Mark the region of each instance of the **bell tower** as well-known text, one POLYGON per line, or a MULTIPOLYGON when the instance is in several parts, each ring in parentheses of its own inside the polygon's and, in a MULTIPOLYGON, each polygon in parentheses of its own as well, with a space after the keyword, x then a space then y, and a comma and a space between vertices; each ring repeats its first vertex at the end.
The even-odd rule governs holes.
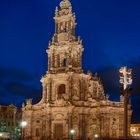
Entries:
POLYGON ((47 48, 48 58, 48 73, 61 73, 71 71, 78 73, 81 73, 82 71, 82 54, 83 50, 82 41, 80 38, 75 36, 76 20, 75 15, 72 11, 72 7, 70 1, 68 0, 62 0, 60 4, 60 7, 56 7, 54 20, 55 22, 55 32, 53 36, 51 41, 49 43, 48 50, 47 48))
MULTIPOLYGON (((104 91, 104 87, 100 79, 97 74, 94 75, 89 71, 85 74, 82 69, 82 58, 83 48, 81 39, 75 35, 76 21, 75 15, 72 11, 72 7, 69 0, 61 0, 60 6, 56 7, 54 19, 55 23, 55 32, 50 42, 47 50, 48 56, 48 69, 46 74, 41 78, 42 88, 42 98, 40 102, 34 105, 32 104, 31 99, 27 100, 26 105, 23 104, 22 109, 22 120, 26 121, 28 125, 24 130, 22 134, 22 137, 27 140, 31 139, 32 140, 60 140, 64 139, 71 140, 69 139, 78 140, 94 140, 99 137, 100 138, 118 139, 123 136, 123 126, 124 122, 123 117, 124 111, 123 113, 124 107, 123 102, 114 102, 109 100, 108 96, 105 96, 104 91), (75 135, 69 135, 73 131, 75 135)), ((132 111, 129 105, 128 108, 128 119, 129 119, 128 123, 130 123, 132 111)))

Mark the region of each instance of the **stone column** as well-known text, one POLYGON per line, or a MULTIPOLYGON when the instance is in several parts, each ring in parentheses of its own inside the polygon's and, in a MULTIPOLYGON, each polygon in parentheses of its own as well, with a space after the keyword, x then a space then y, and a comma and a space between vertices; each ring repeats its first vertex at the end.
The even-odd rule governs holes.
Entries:
POLYGON ((53 51, 51 61, 51 67, 54 68, 55 66, 55 56, 53 51))
POLYGON ((69 75, 68 79, 69 83, 68 81, 69 85, 68 84, 69 87, 69 99, 72 100, 72 79, 71 75, 69 75))
POLYGON ((58 66, 58 61, 56 53, 54 56, 54 65, 56 69, 58 66))
POLYGON ((51 114, 48 114, 48 121, 49 119, 48 123, 49 129, 47 133, 48 133, 48 140, 51 140, 52 136, 52 123, 51 114))
MULTIPOLYGON (((47 51, 48 55, 48 70, 50 70, 50 55, 47 51)), ((50 41, 48 47, 49 49, 50 46, 50 41)))
POLYGON ((48 79, 47 88, 47 100, 50 101, 51 99, 51 93, 52 95, 51 90, 52 86, 51 83, 52 85, 51 79, 48 79))
POLYGON ((22 131, 22 136, 23 134, 22 138, 24 139, 27 139, 32 137, 32 129, 33 131, 32 124, 32 118, 33 120, 32 115, 32 111, 31 111, 27 110, 29 111, 23 112, 22 121, 26 121, 28 123, 28 127, 23 128, 22 131), (28 119, 27 117, 28 115, 28 119))
POLYGON ((85 123, 85 114, 80 114, 79 117, 79 139, 81 140, 85 140, 86 139, 85 132, 85 126, 86 128, 85 123))
POLYGON ((45 133, 46 135, 46 130, 45 132, 46 128, 46 120, 44 120, 44 116, 43 115, 42 124, 42 135, 43 139, 46 138, 45 135, 46 137, 45 133))
POLYGON ((70 130, 71 130, 73 126, 72 125, 72 114, 70 113, 68 113, 68 137, 70 140, 70 134, 69 136, 70 130))
POLYGON ((58 28, 57 26, 58 32, 57 32, 59 35, 60 31, 60 23, 58 23, 58 28))
POLYGON ((123 114, 120 113, 119 118, 119 137, 123 137, 123 125, 124 127, 123 120, 123 114))
POLYGON ((61 54, 60 59, 60 67, 63 67, 63 58, 61 54))
POLYGON ((55 23, 55 32, 57 35, 58 31, 58 23, 55 23))
POLYGON ((57 65, 60 69, 60 54, 57 54, 57 65))
POLYGON ((83 77, 82 76, 81 83, 81 94, 80 98, 81 100, 85 100, 85 85, 83 77))

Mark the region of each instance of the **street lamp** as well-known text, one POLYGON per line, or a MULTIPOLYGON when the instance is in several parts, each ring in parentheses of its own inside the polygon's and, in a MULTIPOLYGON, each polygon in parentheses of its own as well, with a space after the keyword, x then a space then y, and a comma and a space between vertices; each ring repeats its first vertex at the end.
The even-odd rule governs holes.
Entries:
POLYGON ((75 131, 76 130, 72 129, 70 131, 71 140, 73 140, 73 136, 75 135, 75 131))
POLYGON ((22 139, 24 139, 24 135, 23 130, 27 125, 27 122, 26 121, 22 121, 20 124, 20 125, 22 129, 22 139))
POLYGON ((4 136, 2 135, 4 134, 0 133, 0 137, 4 136))
POLYGON ((26 121, 22 121, 21 124, 20 124, 22 128, 25 128, 27 126, 27 122, 26 121))
POLYGON ((96 134, 94 135, 95 139, 98 139, 99 138, 98 134, 96 134))
POLYGON ((132 69, 125 67, 121 67, 120 71, 119 69, 120 75, 120 82, 123 86, 123 89, 126 90, 132 83, 132 69))
POLYGON ((120 74, 120 82, 123 86, 122 92, 124 97, 124 138, 127 139, 128 135, 128 102, 130 94, 131 88, 130 90, 130 86, 132 83, 132 69, 125 67, 123 67, 119 70, 120 74))

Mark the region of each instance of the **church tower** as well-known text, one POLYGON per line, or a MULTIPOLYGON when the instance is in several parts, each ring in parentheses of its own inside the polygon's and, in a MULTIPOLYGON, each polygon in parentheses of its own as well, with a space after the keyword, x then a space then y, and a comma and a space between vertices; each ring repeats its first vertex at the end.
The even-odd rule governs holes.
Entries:
MULTIPOLYGON (((60 4, 60 8, 56 7, 54 20, 55 22, 55 32, 50 42, 47 50, 48 58, 48 69, 47 73, 41 80, 43 87, 43 96, 42 101, 55 103, 59 100, 67 101, 70 103, 74 103, 75 100, 83 101, 84 100, 88 100, 88 96, 91 96, 85 93, 87 92, 88 94, 88 83, 85 81, 89 81, 91 77, 91 75, 86 75, 83 73, 82 66, 82 56, 83 50, 82 41, 80 37, 76 37, 75 32, 76 24, 76 20, 75 15, 72 11, 72 7, 70 1, 68 0, 62 0, 60 4)), ((96 92, 93 96, 96 98, 103 99, 104 97, 104 93, 102 84, 98 81, 99 87, 97 96, 96 92), (101 96, 98 95, 100 94, 101 96)), ((91 86, 92 88, 92 83, 91 86)))
POLYGON ((48 55, 48 72, 51 73, 55 73, 72 72, 81 73, 82 71, 82 51, 83 53, 82 40, 81 41, 80 37, 76 38, 75 33, 76 22, 75 15, 72 11, 72 7, 70 1, 68 0, 63 0, 60 4, 60 8, 56 7, 54 21, 55 19, 55 32, 53 37, 51 41, 49 42, 49 46, 47 51, 48 55))
MULTIPOLYGON (((82 68, 82 58, 83 48, 81 39, 75 35, 76 21, 75 15, 72 11, 72 7, 69 0, 62 0, 59 7, 60 8, 56 7, 54 20, 55 22, 55 32, 48 46, 47 52, 48 56, 48 69, 45 75, 41 78, 42 88, 42 97, 41 101, 37 104, 33 105, 31 99, 27 100, 26 105, 23 104, 22 109, 22 120, 27 122, 27 126, 24 129, 22 134, 24 140, 60 140, 65 139, 88 140, 94 140, 97 136, 100 137, 118 138, 123 136, 123 102, 113 102, 108 99, 108 96, 105 96, 103 84, 97 74, 93 74, 89 71, 85 74, 82 68), (71 130, 74 132, 73 135, 74 136, 70 135, 71 130)), ((129 107, 129 122, 131 118, 131 110, 129 107)))

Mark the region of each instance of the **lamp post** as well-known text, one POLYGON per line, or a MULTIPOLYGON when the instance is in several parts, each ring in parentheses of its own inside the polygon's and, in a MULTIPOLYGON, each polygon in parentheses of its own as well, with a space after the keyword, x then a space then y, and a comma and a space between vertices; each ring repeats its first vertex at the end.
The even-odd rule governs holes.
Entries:
POLYGON ((128 137, 128 102, 130 94, 130 86, 132 83, 132 69, 126 67, 122 67, 119 71, 120 73, 120 82, 123 86, 122 91, 124 98, 124 138, 127 139, 128 137))
POLYGON ((0 133, 0 137, 3 137, 3 133, 0 133))
POLYGON ((100 137, 98 136, 100 135, 96 134, 94 136, 96 140, 100 137))
POLYGON ((70 131, 71 140, 73 140, 73 136, 75 135, 75 131, 76 130, 72 129, 70 131))
POLYGON ((16 118, 17 108, 14 108, 13 113, 13 126, 15 130, 16 127, 16 118))
POLYGON ((27 126, 27 122, 26 121, 22 121, 20 125, 22 129, 22 139, 24 140, 24 135, 23 131, 26 126, 27 126))

